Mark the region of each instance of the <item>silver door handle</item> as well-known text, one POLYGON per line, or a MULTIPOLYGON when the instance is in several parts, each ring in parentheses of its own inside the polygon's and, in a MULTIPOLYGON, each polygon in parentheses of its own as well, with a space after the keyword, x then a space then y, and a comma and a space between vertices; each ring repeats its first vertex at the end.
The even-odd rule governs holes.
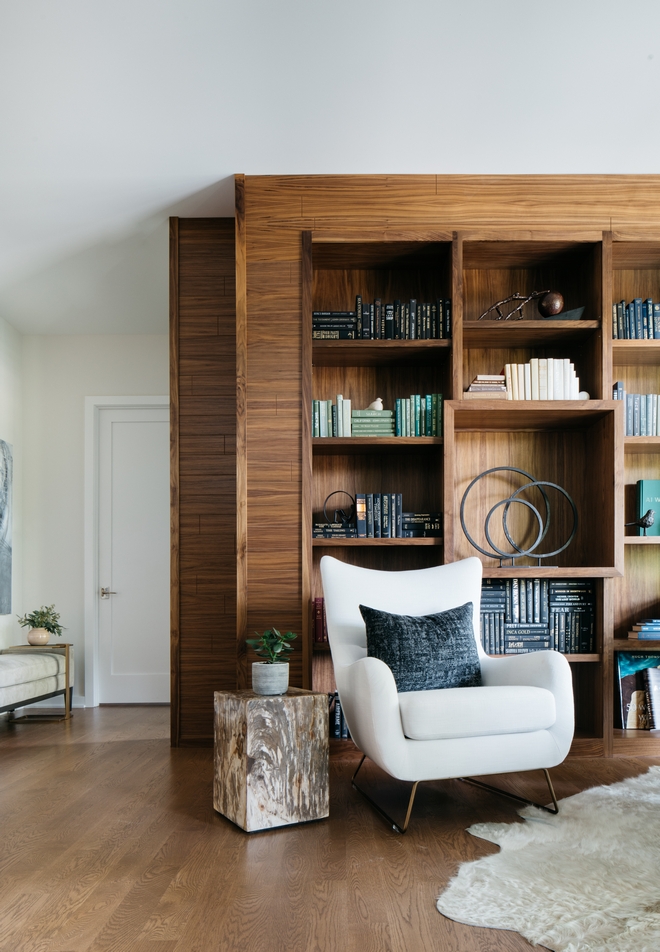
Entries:
POLYGON ((100 591, 101 597, 101 598, 105 599, 109 597, 110 595, 117 594, 116 592, 110 590, 109 588, 101 587, 100 591))

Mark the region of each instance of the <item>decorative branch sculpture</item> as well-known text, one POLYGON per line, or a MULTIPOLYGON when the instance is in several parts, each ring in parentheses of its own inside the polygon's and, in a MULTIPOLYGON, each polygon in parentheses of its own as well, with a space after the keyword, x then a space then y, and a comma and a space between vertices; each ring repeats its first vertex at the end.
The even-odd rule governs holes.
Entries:
POLYGON ((537 299, 539 311, 543 317, 551 317, 561 313, 564 305, 564 299, 560 293, 549 290, 536 291, 526 296, 517 292, 495 303, 482 313, 477 320, 481 320, 494 311, 499 315, 492 320, 507 320, 512 319, 519 320, 523 319, 522 311, 525 305, 537 299), (500 307, 514 301, 520 302, 508 314, 503 314, 500 307))

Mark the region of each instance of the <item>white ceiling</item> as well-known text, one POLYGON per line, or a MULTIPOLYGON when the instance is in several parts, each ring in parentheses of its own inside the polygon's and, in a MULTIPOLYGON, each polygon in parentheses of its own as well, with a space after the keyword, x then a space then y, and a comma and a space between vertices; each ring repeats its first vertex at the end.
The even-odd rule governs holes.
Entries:
POLYGON ((167 219, 169 215, 232 215, 233 173, 569 173, 660 173, 660 3, 649 0, 283 0, 0 0, 0 316, 24 333, 165 333, 167 329, 167 219))

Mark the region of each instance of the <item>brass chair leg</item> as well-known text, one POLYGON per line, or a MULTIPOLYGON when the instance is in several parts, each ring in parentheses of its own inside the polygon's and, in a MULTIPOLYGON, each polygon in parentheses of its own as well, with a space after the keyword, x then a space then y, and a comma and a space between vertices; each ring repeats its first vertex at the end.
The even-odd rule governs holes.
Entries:
POLYGON ((351 780, 352 785, 391 826, 394 831, 405 835, 410 819, 417 788, 420 781, 415 782, 412 788, 404 823, 402 827, 397 824, 364 790, 357 785, 355 779, 366 758, 364 754, 351 780))
POLYGON ((457 779, 465 782, 525 804, 530 805, 554 815, 558 814, 559 808, 555 793, 548 770, 544 768, 544 772, 552 800, 554 808, 540 804, 504 790, 500 788, 472 778, 466 778, 462 777, 457 779))

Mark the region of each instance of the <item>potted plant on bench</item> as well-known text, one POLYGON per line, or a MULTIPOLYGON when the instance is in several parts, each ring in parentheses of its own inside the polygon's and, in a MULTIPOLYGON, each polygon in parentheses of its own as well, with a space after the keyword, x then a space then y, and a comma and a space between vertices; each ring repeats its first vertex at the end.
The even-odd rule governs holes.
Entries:
POLYGON ((60 623, 60 614, 55 611, 55 605, 42 607, 27 614, 22 617, 18 616, 18 622, 21 627, 30 627, 27 637, 28 643, 35 646, 44 645, 48 643, 51 634, 61 637, 64 628, 60 623))

